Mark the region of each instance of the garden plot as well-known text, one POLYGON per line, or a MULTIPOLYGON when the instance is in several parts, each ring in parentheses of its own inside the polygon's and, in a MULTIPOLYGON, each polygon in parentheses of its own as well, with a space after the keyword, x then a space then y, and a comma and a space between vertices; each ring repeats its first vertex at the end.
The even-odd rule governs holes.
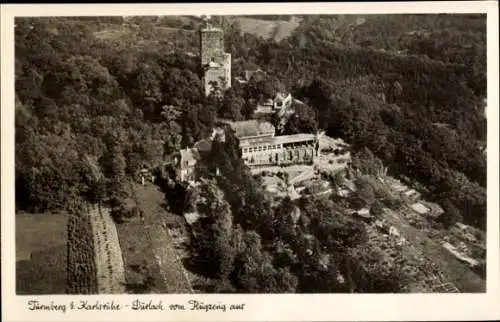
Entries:
POLYGON ((68 214, 63 213, 59 214, 16 214, 15 220, 16 256, 16 293, 20 295, 49 294, 63 294, 66 290, 67 256, 67 228, 68 214))

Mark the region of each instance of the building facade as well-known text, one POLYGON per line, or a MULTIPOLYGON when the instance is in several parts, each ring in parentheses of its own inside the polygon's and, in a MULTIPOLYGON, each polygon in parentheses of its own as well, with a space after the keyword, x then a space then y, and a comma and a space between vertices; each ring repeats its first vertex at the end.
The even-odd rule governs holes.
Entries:
POLYGON ((195 148, 188 148, 180 150, 178 154, 174 156, 174 164, 176 172, 176 176, 181 182, 185 182, 192 181, 196 179, 195 175, 196 165, 200 158, 199 151, 195 148))
POLYGON ((240 143, 240 151, 242 158, 247 166, 251 167, 268 166, 283 166, 297 164, 312 164, 318 156, 319 151, 318 136, 314 134, 301 133, 292 135, 276 136, 274 126, 267 122, 261 122, 254 120, 248 121, 230 123, 230 125, 235 134, 239 139, 240 143))
MULTIPOLYGON (((319 138, 317 134, 302 133, 293 135, 275 136, 275 129, 273 125, 268 122, 263 122, 255 120, 237 122, 227 122, 240 142, 239 146, 242 159, 246 165, 252 168, 275 166, 286 166, 298 164, 313 164, 319 156, 319 138)), ((196 180, 196 166, 200 159, 200 151, 210 151, 213 140, 225 141, 222 129, 216 127, 210 137, 204 140, 198 142, 191 148, 180 150, 173 158, 173 163, 176 170, 176 177, 182 182, 192 181, 196 180)))
POLYGON ((173 164, 176 177, 182 182, 193 181, 197 179, 196 170, 196 166, 201 158, 200 152, 209 152, 212 148, 213 141, 225 142, 225 134, 224 129, 217 127, 213 129, 213 130, 211 135, 207 138, 196 142, 192 148, 183 149, 173 155, 173 164))
POLYGON ((273 99, 268 99, 262 104, 258 104, 255 111, 256 115, 276 114, 280 117, 284 116, 287 112, 291 110, 293 99, 292 95, 289 92, 288 94, 282 93, 278 93, 273 99))
POLYGON ((202 77, 202 84, 204 92, 207 96, 211 93, 215 86, 222 90, 231 87, 231 54, 224 52, 224 37, 223 30, 207 24, 205 27, 200 30, 200 50, 202 77))

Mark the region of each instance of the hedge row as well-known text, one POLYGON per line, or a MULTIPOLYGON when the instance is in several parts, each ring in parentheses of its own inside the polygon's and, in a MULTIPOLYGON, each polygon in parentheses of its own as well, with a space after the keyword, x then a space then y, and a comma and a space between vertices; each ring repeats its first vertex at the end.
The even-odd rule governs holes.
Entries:
POLYGON ((67 268, 67 294, 98 294, 97 283, 97 275, 95 258, 94 253, 94 243, 90 213, 81 211, 70 214, 68 222, 68 230, 67 259, 68 263, 67 268))

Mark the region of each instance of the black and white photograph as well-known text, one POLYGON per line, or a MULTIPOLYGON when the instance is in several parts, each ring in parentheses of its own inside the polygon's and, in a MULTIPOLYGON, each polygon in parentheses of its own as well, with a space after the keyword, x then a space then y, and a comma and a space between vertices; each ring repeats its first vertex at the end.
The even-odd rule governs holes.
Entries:
POLYGON ((487 17, 486 13, 288 14, 198 14, 119 15, 14 17, 15 127, 15 187, 11 194, 15 201, 15 291, 16 295, 261 294, 374 294, 485 293, 487 281, 487 205, 488 153, 499 146, 488 147, 487 17))

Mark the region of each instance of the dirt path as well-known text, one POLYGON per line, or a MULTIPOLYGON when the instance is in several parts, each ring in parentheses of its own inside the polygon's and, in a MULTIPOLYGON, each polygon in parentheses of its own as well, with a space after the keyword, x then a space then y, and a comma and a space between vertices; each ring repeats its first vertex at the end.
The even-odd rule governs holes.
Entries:
POLYGON ((93 207, 91 210, 93 230, 94 248, 97 276, 98 294, 123 294, 125 291, 125 277, 122 254, 115 224, 109 213, 109 209, 93 207))

